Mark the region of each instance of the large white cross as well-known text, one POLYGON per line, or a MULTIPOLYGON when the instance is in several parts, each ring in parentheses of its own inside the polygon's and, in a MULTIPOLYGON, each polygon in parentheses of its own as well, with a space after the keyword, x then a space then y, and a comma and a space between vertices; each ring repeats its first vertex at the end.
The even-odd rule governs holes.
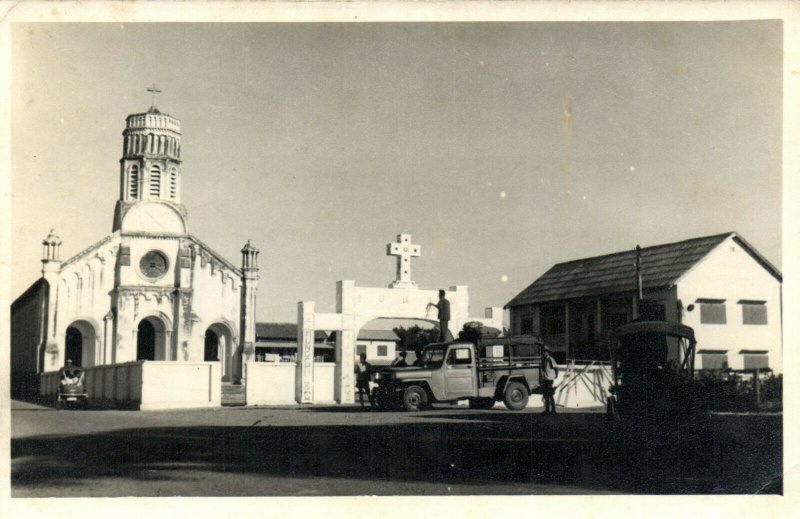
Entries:
POLYGON ((391 288, 411 288, 416 287, 416 283, 411 280, 411 269, 410 258, 421 256, 421 250, 420 246, 411 244, 411 234, 398 234, 396 242, 387 244, 387 255, 397 256, 397 265, 396 280, 388 286, 391 288))

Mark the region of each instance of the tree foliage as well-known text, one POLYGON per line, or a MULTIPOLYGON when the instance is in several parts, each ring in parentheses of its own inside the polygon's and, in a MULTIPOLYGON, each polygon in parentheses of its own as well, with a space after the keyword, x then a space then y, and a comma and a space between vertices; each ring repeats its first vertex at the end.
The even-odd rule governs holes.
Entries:
POLYGON ((425 347, 427 344, 439 341, 439 332, 438 328, 422 328, 417 325, 407 328, 397 327, 393 330, 400 339, 398 346, 398 350, 409 350, 418 351, 425 347))
POLYGON ((501 333, 500 331, 492 327, 484 326, 480 321, 471 321, 464 324, 458 335, 458 339, 466 341, 475 342, 482 338, 498 337, 501 333))

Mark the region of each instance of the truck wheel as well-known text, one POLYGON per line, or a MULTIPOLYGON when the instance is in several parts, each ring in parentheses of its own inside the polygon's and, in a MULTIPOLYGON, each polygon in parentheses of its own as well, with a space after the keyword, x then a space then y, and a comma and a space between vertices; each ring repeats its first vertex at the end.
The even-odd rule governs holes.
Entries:
POLYGON ((511 410, 521 410, 525 408, 528 402, 529 395, 525 386, 521 382, 513 381, 507 384, 504 394, 504 402, 507 408, 511 410))
POLYGON ((469 409, 479 409, 483 410, 490 409, 494 406, 495 402, 494 398, 469 398, 469 409))
POLYGON ((424 390, 419 386, 410 386, 403 391, 402 404, 406 411, 410 411, 412 412, 419 411, 427 405, 427 396, 424 390))

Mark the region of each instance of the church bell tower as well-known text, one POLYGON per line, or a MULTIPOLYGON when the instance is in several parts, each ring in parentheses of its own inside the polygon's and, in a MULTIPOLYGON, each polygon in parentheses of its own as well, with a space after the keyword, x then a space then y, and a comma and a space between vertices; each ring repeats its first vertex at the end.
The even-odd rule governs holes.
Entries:
POLYGON ((185 227, 186 210, 181 201, 181 140, 180 121, 172 116, 162 113, 153 104, 147 112, 129 115, 126 120, 126 126, 123 132, 123 155, 120 161, 120 193, 115 212, 113 231, 124 230, 123 222, 131 209, 138 206, 158 204, 167 206, 180 215, 185 227))

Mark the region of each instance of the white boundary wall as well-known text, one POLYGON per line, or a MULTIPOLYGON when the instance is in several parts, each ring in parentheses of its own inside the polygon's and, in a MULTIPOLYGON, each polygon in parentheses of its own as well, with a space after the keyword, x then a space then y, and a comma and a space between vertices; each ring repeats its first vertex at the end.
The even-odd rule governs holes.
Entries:
MULTIPOLYGON (((256 362, 250 361, 245 363, 246 385, 246 405, 293 405, 297 403, 297 382, 300 378, 298 374, 299 367, 297 363, 286 363, 256 362)), ((334 403, 335 371, 336 365, 332 363, 313 363, 313 385, 314 403, 334 403)))
MULTIPOLYGON (((219 362, 195 362, 139 361, 85 368, 84 382, 90 402, 110 403, 118 406, 137 407, 141 410, 171 409, 209 407, 219 407, 221 398, 221 375, 219 362)), ((42 373, 40 395, 55 397, 60 382, 59 371, 42 373)))
POLYGON ((246 405, 294 404, 296 400, 295 395, 296 363, 289 363, 253 362, 245 362, 246 394, 246 405))

